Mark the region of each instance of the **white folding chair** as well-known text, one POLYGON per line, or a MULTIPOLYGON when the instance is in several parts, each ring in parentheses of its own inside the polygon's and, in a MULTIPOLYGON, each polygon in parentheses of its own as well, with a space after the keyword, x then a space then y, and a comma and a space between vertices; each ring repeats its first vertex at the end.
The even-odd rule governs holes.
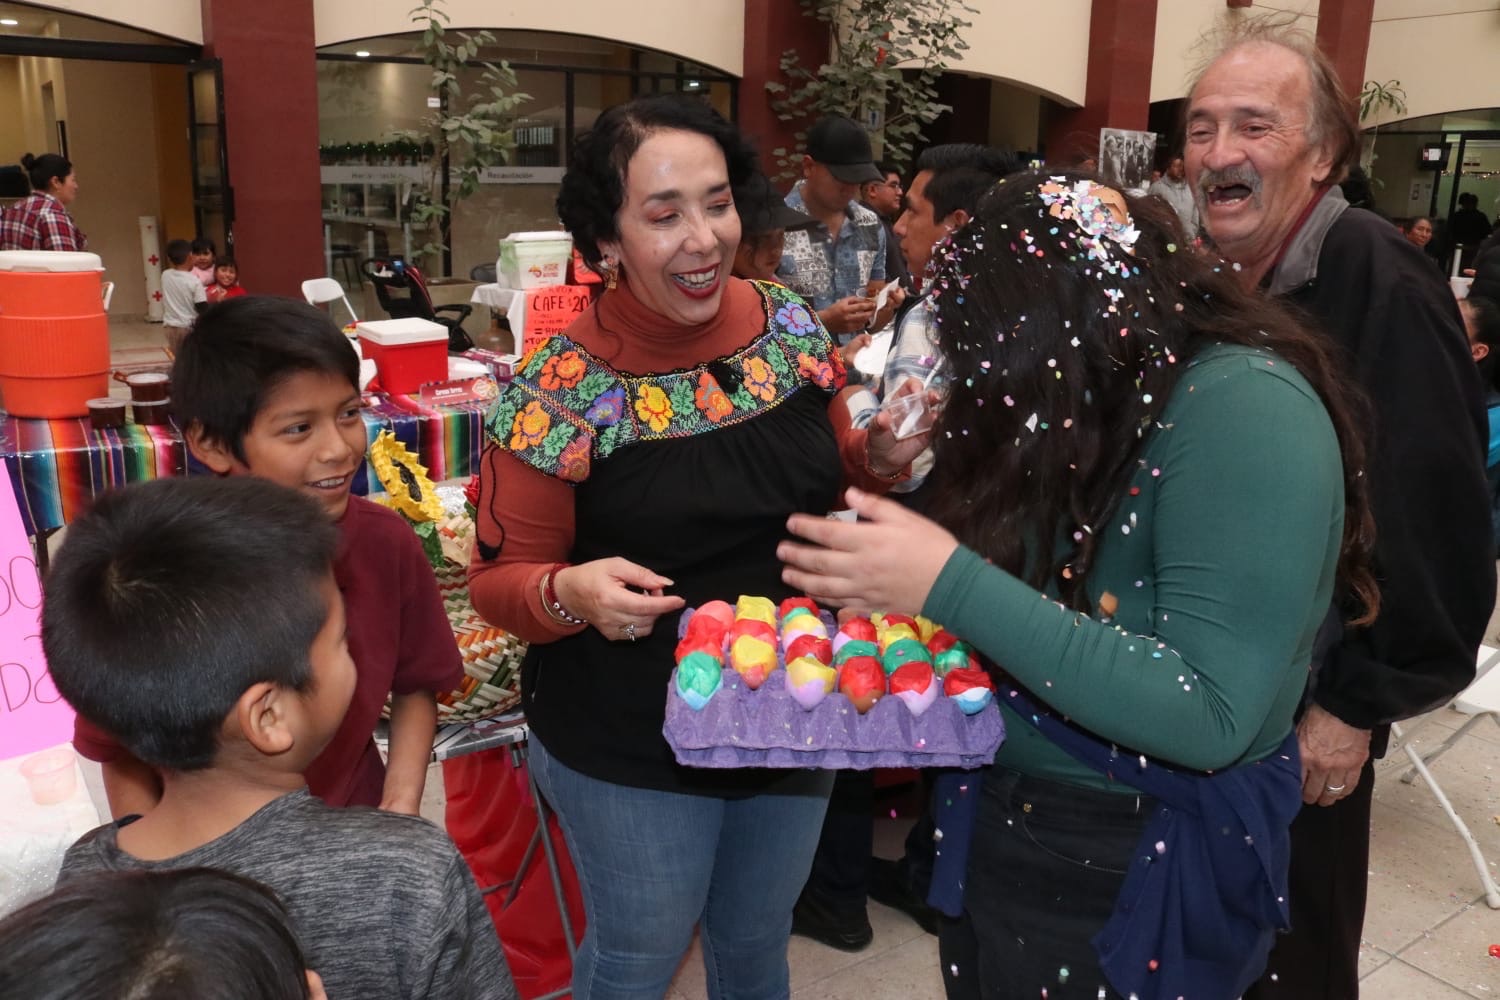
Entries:
POLYGON ((358 323, 358 317, 347 298, 343 288, 336 280, 330 277, 322 277, 303 281, 301 287, 303 296, 309 304, 317 306, 337 301, 341 302, 351 318, 351 322, 358 323))
MULTIPOLYGON (((1471 832, 1456 812, 1427 766, 1447 751, 1474 726, 1487 717, 1500 726, 1500 669, 1493 669, 1500 660, 1500 649, 1481 644, 1477 659, 1476 679, 1454 699, 1452 706, 1455 710, 1472 717, 1441 745, 1427 754, 1419 754, 1410 743, 1404 743, 1404 750, 1413 765, 1400 777, 1404 783, 1411 784, 1417 775, 1421 775, 1465 842, 1478 872, 1488 906, 1493 909, 1500 909, 1500 891, 1471 832)), ((1392 725, 1392 733, 1399 739, 1402 735, 1399 725, 1392 725)))

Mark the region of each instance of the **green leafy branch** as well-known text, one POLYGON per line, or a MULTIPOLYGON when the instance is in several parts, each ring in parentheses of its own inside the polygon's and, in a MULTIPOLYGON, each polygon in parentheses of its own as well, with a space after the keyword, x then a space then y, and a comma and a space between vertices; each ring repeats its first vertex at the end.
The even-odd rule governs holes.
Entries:
POLYGON ((422 29, 421 55, 432 72, 430 87, 441 105, 423 117, 420 128, 396 133, 398 139, 418 143, 424 152, 430 151, 424 164, 424 180, 413 188, 411 221, 427 230, 428 241, 413 253, 420 258, 439 255, 445 250, 444 229, 453 207, 476 192, 486 168, 505 164, 514 147, 513 126, 516 109, 531 97, 516 90, 517 76, 506 62, 478 61, 479 74, 473 91, 465 93, 462 77, 465 70, 475 65, 481 47, 494 43, 494 33, 484 30, 471 33, 449 30, 450 18, 439 0, 426 0, 410 12, 410 19, 422 29), (443 187, 445 164, 448 171, 447 199, 443 187))
MULTIPOLYGON (((1359 96, 1359 119, 1364 121, 1372 117, 1378 118, 1389 112, 1391 116, 1399 117, 1407 112, 1406 95, 1400 81, 1392 79, 1383 83, 1373 80, 1366 81, 1359 96)), ((1363 165, 1368 176, 1376 159, 1375 146, 1378 137, 1379 121, 1371 129, 1370 143, 1365 153, 1363 165)), ((1376 186, 1384 187, 1379 180, 1372 177, 1372 181, 1376 186)))
MULTIPOLYGON (((961 16, 978 12, 960 0, 800 0, 805 14, 829 26, 831 37, 830 60, 816 67, 805 66, 795 50, 784 51, 779 65, 787 83, 769 82, 773 110, 785 121, 809 121, 828 114, 841 114, 860 122, 871 131, 885 158, 903 166, 908 163, 925 126, 951 107, 938 101, 937 81, 949 64, 968 48, 962 34, 971 24, 961 16)), ((796 153, 783 148, 772 151, 785 174, 796 174, 796 153)), ((805 140, 805 132, 798 132, 798 142, 805 140)))

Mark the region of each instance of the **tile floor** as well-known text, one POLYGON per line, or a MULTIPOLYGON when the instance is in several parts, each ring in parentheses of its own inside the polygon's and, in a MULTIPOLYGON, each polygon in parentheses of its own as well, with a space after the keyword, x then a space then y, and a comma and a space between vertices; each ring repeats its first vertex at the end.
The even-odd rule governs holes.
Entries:
MULTIPOLYGON (((1439 1000, 1500 996, 1500 960, 1488 954, 1489 945, 1500 942, 1500 912, 1488 909, 1465 846, 1424 784, 1401 784, 1406 757, 1395 748, 1378 766, 1373 819, 1369 904, 1361 956, 1363 1000, 1439 1000)), ((872 902, 869 909, 876 940, 866 951, 849 956, 802 938, 792 938, 790 950, 793 996, 802 1000, 935 1000, 942 997, 935 941, 901 913, 872 902)), ((1471 827, 1495 875, 1500 874, 1500 796, 1495 766, 1500 762, 1500 727, 1486 723, 1476 727, 1432 769, 1458 812, 1471 827)), ((133 363, 161 358, 161 325, 125 320, 112 323, 111 339, 115 363, 133 363)), ((1419 746, 1439 744, 1468 718, 1444 708, 1407 724, 1406 739, 1419 746)), ((668 1000, 696 1000, 707 995, 696 945, 673 983, 668 1000)), ((877 820, 877 852, 893 857, 899 854, 907 820, 877 820)), ((423 813, 441 822, 443 804, 440 769, 433 767, 423 813)), ((1489 632, 1493 644, 1500 635, 1499 610, 1489 632)))

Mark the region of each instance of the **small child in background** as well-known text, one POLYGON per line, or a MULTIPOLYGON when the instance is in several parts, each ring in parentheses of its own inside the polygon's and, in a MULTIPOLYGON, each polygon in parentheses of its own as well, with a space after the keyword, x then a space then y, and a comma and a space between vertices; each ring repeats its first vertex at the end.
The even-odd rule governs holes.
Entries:
MULTIPOLYGON (((177 477, 141 483, 101 496, 85 516, 72 523, 45 580, 41 639, 55 687, 81 715, 117 736, 128 752, 157 769, 163 780, 160 800, 142 815, 126 817, 85 834, 65 855, 58 883, 89 882, 100 873, 215 868, 263 883, 283 899, 309 965, 333 997, 366 1000, 514 1000, 515 992, 494 927, 470 871, 445 833, 421 818, 365 808, 333 808, 310 794, 303 774, 335 737, 359 686, 334 561, 343 539, 321 503, 305 493, 251 476, 223 478, 177 477)), ((158 996, 134 991, 80 996, 158 996)))
POLYGON ((214 269, 217 252, 215 244, 207 238, 199 237, 191 242, 192 264, 192 274, 207 288, 215 283, 214 269))
POLYGON ((175 358, 183 342, 194 326, 197 315, 207 303, 206 291, 202 283, 194 276, 192 245, 187 240, 176 239, 168 242, 165 251, 169 266, 162 274, 162 295, 164 332, 169 354, 175 358))
MULTIPOLYGON (((434 577, 415 532, 399 514, 350 492, 368 444, 358 383, 358 357, 328 315, 302 301, 250 294, 210 306, 171 371, 175 415, 192 455, 218 475, 260 477, 316 498, 341 538, 334 569, 349 616, 349 644, 358 673, 354 695, 337 733, 304 772, 311 792, 332 806, 367 805, 415 815, 419 811, 437 720, 436 694, 453 690, 464 677, 462 662, 434 577), (388 695, 391 699, 388 763, 384 763, 372 736, 388 695)), ((121 737, 80 713, 73 743, 80 754, 101 764, 112 816, 146 812, 161 797, 161 774, 124 747, 121 737)))
POLYGON ((0 997, 25 997, 29 1000, 71 1000, 83 997, 212 997, 216 1000, 328 1000, 319 976, 308 968, 284 906, 271 890, 248 879, 204 867, 167 872, 100 874, 70 881, 0 921, 0 997))
POLYGON ((205 290, 209 303, 215 303, 247 294, 244 288, 238 283, 237 266, 233 257, 221 256, 216 259, 214 269, 214 283, 205 290))

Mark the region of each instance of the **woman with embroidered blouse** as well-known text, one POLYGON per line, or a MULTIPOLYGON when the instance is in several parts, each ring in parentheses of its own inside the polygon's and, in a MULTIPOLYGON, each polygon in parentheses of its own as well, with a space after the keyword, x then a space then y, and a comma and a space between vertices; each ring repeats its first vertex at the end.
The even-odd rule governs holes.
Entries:
POLYGON ((933 521, 879 498, 850 496, 863 521, 843 525, 796 516, 790 529, 811 544, 784 543, 787 582, 826 602, 927 615, 977 647, 996 676, 1007 735, 990 770, 964 776, 937 797, 941 838, 930 899, 951 914, 939 940, 949 998, 1236 998, 1259 976, 1276 929, 1285 925, 1288 827, 1303 801, 1294 716, 1315 658, 1320 625, 1371 618, 1378 602, 1368 560, 1372 535, 1351 402, 1318 338, 1271 301, 1241 291, 1231 272, 1189 250, 1171 209, 1147 199, 1132 201, 1079 175, 1030 173, 1003 180, 980 201, 973 220, 934 253, 938 349, 952 379, 934 434, 933 521))
POLYGON ((734 127, 698 99, 664 94, 607 109, 577 144, 558 199, 559 214, 585 260, 608 277, 597 304, 561 335, 532 350, 488 416, 470 595, 484 617, 532 643, 522 670, 522 698, 532 733, 531 767, 561 821, 583 890, 588 928, 574 964, 573 997, 662 997, 700 921, 710 997, 773 998, 789 994, 786 952, 793 904, 807 874, 830 788, 831 772, 687 769, 676 764, 661 732, 679 613, 685 607, 750 593, 778 600, 795 593, 781 581, 775 550, 790 513, 830 511, 844 481, 878 490, 900 478, 925 439, 895 441, 884 424, 866 433, 832 426, 828 404, 845 380, 838 352, 805 303, 782 286, 730 277, 740 230, 730 188, 750 177, 755 159, 734 127))

